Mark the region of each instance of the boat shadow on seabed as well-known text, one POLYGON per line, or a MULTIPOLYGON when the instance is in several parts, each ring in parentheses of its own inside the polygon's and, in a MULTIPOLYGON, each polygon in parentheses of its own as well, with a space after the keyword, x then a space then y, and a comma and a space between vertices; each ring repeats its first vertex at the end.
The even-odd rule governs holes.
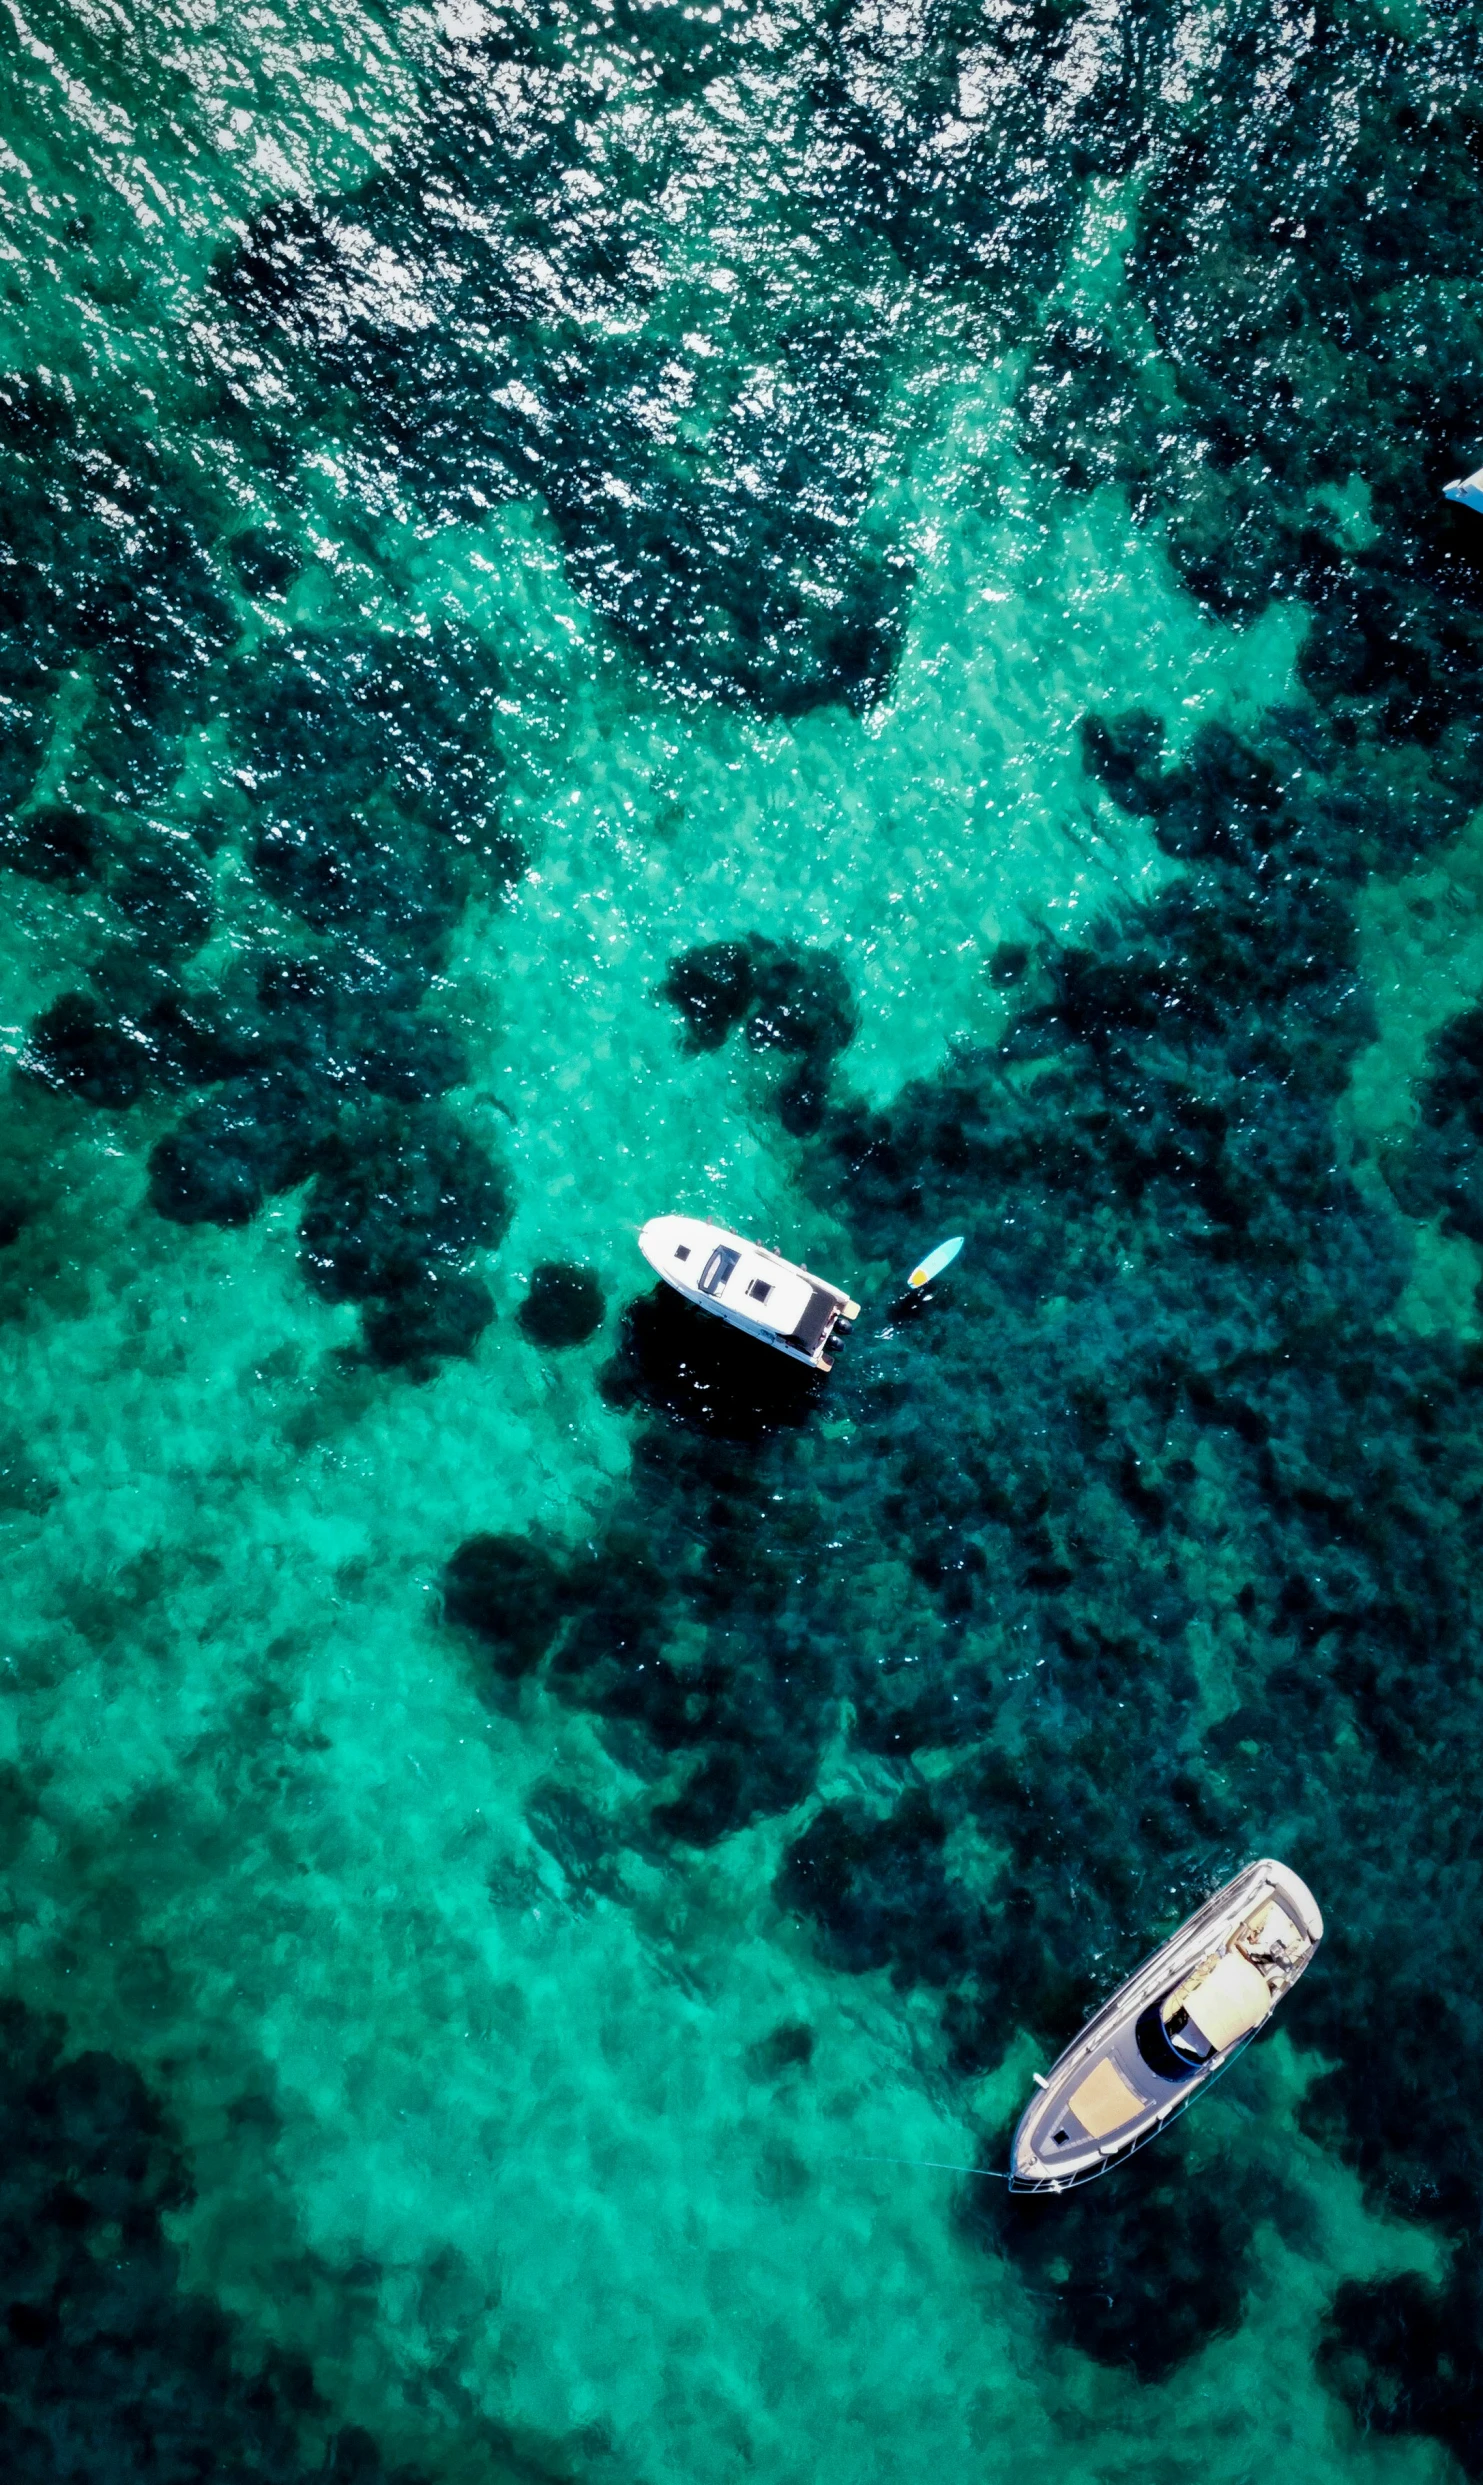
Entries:
POLYGON ((1116 2179, 1058 2195, 1013 2193, 998 2181, 966 2187, 958 2212, 966 2231, 1011 2262, 1027 2292, 1046 2305, 1056 2332, 1100 2363, 1129 2367, 1142 2382, 1159 2382, 1208 2339, 1232 2333, 1241 2319, 1248 2283, 1248 2256, 1259 2224, 1269 2221, 1291 2240, 1311 2213, 1288 2187, 1260 2126, 1243 2119, 1240 2148, 1191 2117, 1117 2169, 1116 2179))
POLYGON ((662 1283, 629 1305, 621 1321, 618 1349, 602 1375, 601 1389, 609 1404, 623 1408, 646 1406, 701 1431, 724 1438, 751 1441, 806 1420, 825 1388, 824 1376, 759 1346, 756 1340, 699 1311, 662 1283))

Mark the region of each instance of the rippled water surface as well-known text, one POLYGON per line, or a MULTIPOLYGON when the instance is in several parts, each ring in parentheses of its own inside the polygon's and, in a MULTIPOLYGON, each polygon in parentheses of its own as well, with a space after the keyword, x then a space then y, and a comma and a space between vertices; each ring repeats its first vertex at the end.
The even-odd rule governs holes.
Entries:
POLYGON ((1404 2478, 1483 2473, 1483 1687, 1477 1537, 1483 1494, 1483 523, 1439 495, 1483 456, 1483 140, 1475 5, 654 5, 21 5, 0 31, 0 857, 4 870, 0 1498, 7 1623, 0 1789, 0 2447, 18 2480, 460 2485, 967 2485, 1028 2475, 1404 2478), (1033 2071, 1204 1890, 1265 1851, 1313 1882, 1331 1934, 1280 2023, 1161 2145, 1074 2201, 1010 2204, 993 2178, 1033 2071), (820 1390, 649 1289, 636 1227, 676 1206, 755 1232, 849 1286, 866 1312, 820 1390), (947 1232, 963 1259, 911 1315, 899 1279, 947 1232))

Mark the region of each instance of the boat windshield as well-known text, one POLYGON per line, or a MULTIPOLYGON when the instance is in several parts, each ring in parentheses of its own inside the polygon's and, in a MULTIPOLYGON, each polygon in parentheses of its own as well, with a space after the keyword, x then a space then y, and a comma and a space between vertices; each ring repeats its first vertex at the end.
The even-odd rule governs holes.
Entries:
POLYGON ((698 1288, 704 1295, 715 1295, 722 1290, 739 1264, 740 1252, 725 1246, 718 1246, 711 1253, 698 1279, 698 1288))
POLYGON ((1190 2028, 1186 2012, 1180 2010, 1173 2015, 1181 2024, 1176 2032, 1172 2022, 1166 2026, 1159 2003, 1155 2002, 1142 2012, 1136 2024, 1135 2039, 1139 2053, 1146 2064, 1161 2078, 1170 2081, 1187 2079, 1209 2055, 1211 2049, 1203 2044, 1200 2052, 1187 2051, 1178 2040, 1183 2036, 1186 2045, 1195 2032, 1190 2028))

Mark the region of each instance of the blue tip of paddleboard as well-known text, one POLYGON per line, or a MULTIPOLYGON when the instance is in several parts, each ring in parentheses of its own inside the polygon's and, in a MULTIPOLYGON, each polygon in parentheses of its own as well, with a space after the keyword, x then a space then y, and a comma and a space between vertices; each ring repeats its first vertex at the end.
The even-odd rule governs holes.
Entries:
POLYGON ((929 1253, 911 1273, 907 1281, 908 1287, 915 1290, 924 1286, 937 1276, 957 1257, 963 1246, 964 1237, 960 1235, 946 1240, 929 1253))
POLYGON ((1455 502, 1483 513, 1483 469, 1472 475, 1444 486, 1444 495, 1455 502))

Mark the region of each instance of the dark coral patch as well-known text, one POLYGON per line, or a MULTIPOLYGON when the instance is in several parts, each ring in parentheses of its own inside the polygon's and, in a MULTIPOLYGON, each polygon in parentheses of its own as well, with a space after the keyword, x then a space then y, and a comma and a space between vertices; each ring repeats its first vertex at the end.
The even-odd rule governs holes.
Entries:
POLYGON ((499 1242, 510 1217, 505 1182, 489 1152, 436 1102, 437 1094, 464 1074, 463 1051, 445 1029, 418 1014, 419 977, 380 978, 368 989, 301 962, 270 961, 259 978, 256 1002, 213 1017, 184 1010, 171 998, 155 1005, 143 1020, 151 1070, 162 1085, 210 1085, 212 1091, 155 1145, 150 1161, 150 1200, 157 1212, 178 1224, 244 1225, 273 1197, 310 1181, 300 1223, 301 1263, 312 1287, 328 1300, 364 1304, 366 1352, 378 1365, 423 1377, 445 1356, 468 1356, 493 1317, 493 1297, 467 1264, 475 1252, 499 1242))
POLYGON ((485 1533, 466 1540, 450 1559, 444 1578, 444 1607, 448 1618, 476 1635, 501 1677, 514 1680, 539 1666, 573 1601, 566 1570, 555 1558, 525 1536, 485 1533))
POLYGON ((366 1350, 371 1361, 386 1369, 401 1369, 416 1377, 428 1378, 445 1357, 469 1358, 494 1317, 494 1299, 484 1281, 466 1271, 430 1266, 366 1307, 364 1322, 366 1350))
MULTIPOLYGON (((806 141, 788 149, 787 215, 770 220, 766 246, 728 270, 724 305, 674 255, 651 173, 657 147, 676 186, 717 178, 712 100, 733 80, 778 76, 778 61, 741 12, 725 10, 702 31, 678 9, 621 9, 575 53, 538 18, 450 41, 440 62, 436 110, 380 173, 348 193, 271 204, 217 263, 212 287, 261 362, 273 358, 292 395, 435 518, 481 520, 491 504, 539 491, 576 584, 610 626, 675 690, 787 715, 830 700, 865 709, 885 691, 903 638, 911 559, 874 493, 892 438, 890 314, 905 271, 930 295, 962 288, 978 337, 1006 340, 1053 281, 1086 170, 1126 172, 1149 143, 1173 31, 1163 12, 1098 34, 1087 56, 1077 10, 1049 22, 946 13, 904 49, 859 9, 811 25, 794 62, 806 141), (417 321, 394 315, 365 276, 380 255, 394 255, 417 321), (962 80, 993 94, 994 109, 961 117, 953 102, 962 80), (535 247, 550 281, 532 290, 523 254, 535 247)), ((235 377, 225 389, 231 418, 252 436, 271 418, 235 377)))
POLYGON ((256 598, 276 598, 285 595, 302 570, 302 559, 292 540, 274 526, 252 526, 233 538, 229 548, 231 559, 246 592, 256 598))
POLYGON ((214 908, 210 881, 198 858, 181 842, 158 838, 151 843, 139 840, 110 881, 110 896, 126 920, 140 949, 166 956, 192 952, 202 945, 211 932, 214 908))
MULTIPOLYGON (((655 1783, 654 1826, 670 1838, 705 1846, 766 1813, 790 1809, 807 1792, 828 1727, 827 1678, 807 1611, 783 1616, 791 1585, 804 1581, 813 1552, 817 1516, 806 1496, 775 1496, 765 1546, 756 1534, 766 1471, 758 1451, 778 1426, 796 1426, 808 1396, 739 1407, 733 1397, 678 1425, 662 1417, 641 1447, 636 1501, 616 1518, 595 1547, 565 1565, 559 1593, 568 1624, 555 1645, 549 1681, 564 1700, 594 1712, 623 1761, 655 1783), (686 1619, 703 1627, 704 1648, 677 1646, 676 1625, 686 1619), (696 1516, 706 1523, 705 1559, 697 1563, 696 1516)), ((495 1538, 495 1589, 507 1560, 514 1583, 508 1602, 518 1608, 525 1577, 510 1539, 495 1538)), ((786 1376, 793 1366, 763 1355, 763 1377, 774 1362, 786 1376)), ((702 1319, 672 1297, 687 1323, 702 1319)))
MULTIPOLYGON (((450 57, 431 137, 349 198, 271 206, 217 266, 214 289, 258 342, 293 367, 295 393, 353 431, 370 461, 394 458, 399 485, 440 516, 467 518, 532 487, 542 492, 574 582, 614 629, 675 687, 787 715, 834 700, 866 708, 885 690, 901 642, 911 563, 867 521, 883 338, 855 300, 788 322, 770 339, 776 379, 760 394, 730 354, 716 373, 679 333, 708 317, 699 301, 634 325, 632 308, 655 309, 656 275, 632 201, 586 195, 585 136, 609 119, 608 100, 579 62, 554 62, 525 29, 507 62, 529 115, 529 147, 514 146, 496 118, 477 43, 450 57), (517 236, 535 229, 576 300, 623 302, 631 316, 610 326, 539 312, 512 271, 517 236), (358 273, 367 248, 394 248, 411 268, 429 317, 416 330, 382 323, 358 273), (476 214, 447 212, 452 197, 478 202, 476 214), (699 382, 703 403, 678 426, 699 382), (556 109, 552 75, 571 106, 556 109)), ((612 131, 621 162, 629 141, 612 131)))
POLYGON ((73 889, 80 888, 97 874, 100 842, 98 824, 88 813, 70 804, 38 804, 13 818, 0 836, 0 858, 27 877, 73 889))
POLYGON ((506 886, 522 861, 498 822, 501 761, 490 730, 497 672, 486 651, 446 623, 423 635, 323 628, 266 640, 222 663, 236 626, 214 570, 226 550, 251 593, 277 595, 289 584, 299 556, 278 528, 242 529, 201 480, 206 467, 166 452, 151 408, 120 387, 106 399, 38 381, 0 381, 0 510, 7 544, 0 607, 7 634, 0 666, 0 861, 70 893, 85 889, 107 932, 86 970, 91 989, 64 994, 32 1027, 27 1068, 84 1103, 119 1111, 152 1094, 199 1093, 151 1153, 150 1202, 173 1222, 243 1225, 274 1195, 316 1177, 307 1263, 320 1290, 374 1303, 366 1336, 372 1359, 415 1372, 471 1347, 492 1314, 487 1290, 463 1262, 506 1221, 499 1175, 437 1100, 466 1075, 461 1047, 420 1006, 470 893, 506 886), (202 858, 244 821, 259 886, 321 942, 315 960, 263 960, 254 979, 236 963, 216 991, 185 979, 214 926, 214 888, 202 858), (236 751, 236 795, 208 819, 178 830, 164 819, 188 731, 225 720, 236 751), (56 800, 33 798, 42 753, 54 742, 52 706, 68 685, 67 780, 56 800), (369 1096, 417 1109, 389 1138, 385 1120, 355 1118, 369 1096))
POLYGON ((254 847, 254 869, 273 895, 317 931, 371 944, 381 959, 435 964, 479 871, 495 883, 512 877, 519 860, 495 824, 501 765, 489 728, 495 685, 487 660, 446 627, 426 642, 349 633, 306 634, 286 643, 269 664, 242 674, 237 706, 255 793, 267 820, 254 847))
POLYGON ((509 1219, 505 1187, 491 1158, 472 1136, 439 1116, 387 1113, 367 1119, 336 1140, 332 1161, 316 1176, 299 1225, 302 1261, 311 1286, 330 1302, 396 1295, 436 1265, 460 1262, 474 1250, 497 1242, 509 1219))
POLYGON ((745 939, 700 946, 672 959, 660 993, 685 1017, 688 1045, 697 1052, 717 1049, 737 1025, 744 1025, 749 1048, 758 1053, 776 1052, 793 1057, 796 1065, 777 1093, 777 1105, 785 1127, 799 1136, 819 1128, 824 1113, 832 1063, 856 1031, 857 1015, 847 976, 831 952, 812 946, 775 940, 754 932, 745 939))
POLYGON ((1483 1243, 1483 1009, 1472 1009, 1448 1022, 1433 1043, 1420 1102, 1420 1128, 1391 1175, 1401 1201, 1412 1212, 1423 1218, 1441 1211, 1449 1230, 1483 1243))
POLYGON ((180 2256, 163 2223, 193 2196, 188 2166, 158 2102, 132 2066, 104 2052, 64 2054, 60 2025, 9 2001, 0 2005, 0 2115, 5 2171, 0 2187, 0 2264, 5 2274, 0 2334, 0 2462, 14 2485, 54 2485, 57 2478, 100 2480, 119 2485, 229 2474, 246 2485, 303 2485, 327 2472, 360 2485, 418 2485, 408 2470, 387 2471, 371 2437, 353 2431, 330 2440, 324 2462, 304 2431, 306 2418, 322 2440, 325 2414, 306 2364, 278 2353, 254 2362, 235 2323, 211 2297, 181 2287, 180 2256))
POLYGON ((31 1058, 41 1077, 92 1105, 121 1111, 138 1101, 148 1081, 148 1057, 136 1031, 128 1025, 110 1019, 95 1000, 85 994, 66 994, 41 1015, 32 1031, 31 1058))
POLYGON ((827 1805, 788 1852, 776 1886, 783 1901, 805 1910, 825 1931, 831 1953, 857 1973, 881 1966, 901 1970, 910 1956, 912 1973, 930 1982, 946 1982, 963 1969, 969 1952, 971 1905, 955 1904, 949 1894, 943 1852, 948 1823, 925 1795, 912 1793, 884 1818, 872 1819, 827 1805))
POLYGON ((830 952, 810 947, 795 947, 764 941, 754 934, 752 942, 753 976, 752 1004, 746 1022, 747 1041, 755 1051, 778 1050, 824 1062, 843 1048, 855 1032, 856 1012, 845 972, 830 952))
POLYGON ((805 2022, 784 2021, 748 2050, 747 2069, 755 2079, 778 2080, 792 2073, 805 2071, 811 2063, 815 2048, 814 2031, 805 2022))
POLYGON ((150 1158, 150 1200, 157 1212, 174 1223, 237 1226, 250 1222, 270 1196, 292 1188, 310 1174, 327 1122, 299 1083, 263 1076, 227 1082, 157 1144, 150 1158))
POLYGON ((15 788, 6 799, 20 801, 26 763, 39 763, 46 736, 35 720, 69 673, 80 669, 97 692, 75 737, 73 765, 101 780, 122 809, 163 790, 174 765, 173 735, 187 719, 206 670, 231 637, 233 624, 211 573, 208 547, 217 515, 194 463, 165 450, 149 407, 113 381, 95 393, 37 375, 0 377, 0 539, 7 546, 2 606, 7 642, 0 697, 22 711, 8 721, 5 775, 15 788))
POLYGON ((981 2238, 1006 2253, 1064 2336, 1100 2363, 1129 2368, 1142 2383, 1161 2382, 1197 2349, 1237 2328, 1252 2275, 1251 2252, 1259 2220, 1274 2213, 1275 2185, 1262 2164, 1195 2158, 1186 2134, 1177 2128, 1109 2176, 1060 2199, 1006 2196, 998 2184, 976 2186, 965 2207, 965 2220, 981 2238))
POLYGON ((540 1263, 533 1269, 528 1290, 517 1314, 522 1331, 532 1342, 552 1349, 583 1343, 595 1333, 602 1320, 605 1308, 602 1287, 592 1271, 563 1263, 540 1263))
POLYGON ((1348 2405, 1361 2431, 1388 2435, 1418 2431, 1443 2443, 1469 2477, 1483 2472, 1483 2281, 1476 2241, 1462 2243, 1443 2286, 1437 2287, 1412 2271, 1378 2282, 1347 2281, 1336 2294, 1320 2350, 1320 2370, 1348 2405))
POLYGON ((715 1050, 745 1017, 756 989, 752 950, 746 941, 725 941, 697 947, 671 960, 662 989, 662 996, 683 1013, 690 1045, 697 1051, 715 1050))

